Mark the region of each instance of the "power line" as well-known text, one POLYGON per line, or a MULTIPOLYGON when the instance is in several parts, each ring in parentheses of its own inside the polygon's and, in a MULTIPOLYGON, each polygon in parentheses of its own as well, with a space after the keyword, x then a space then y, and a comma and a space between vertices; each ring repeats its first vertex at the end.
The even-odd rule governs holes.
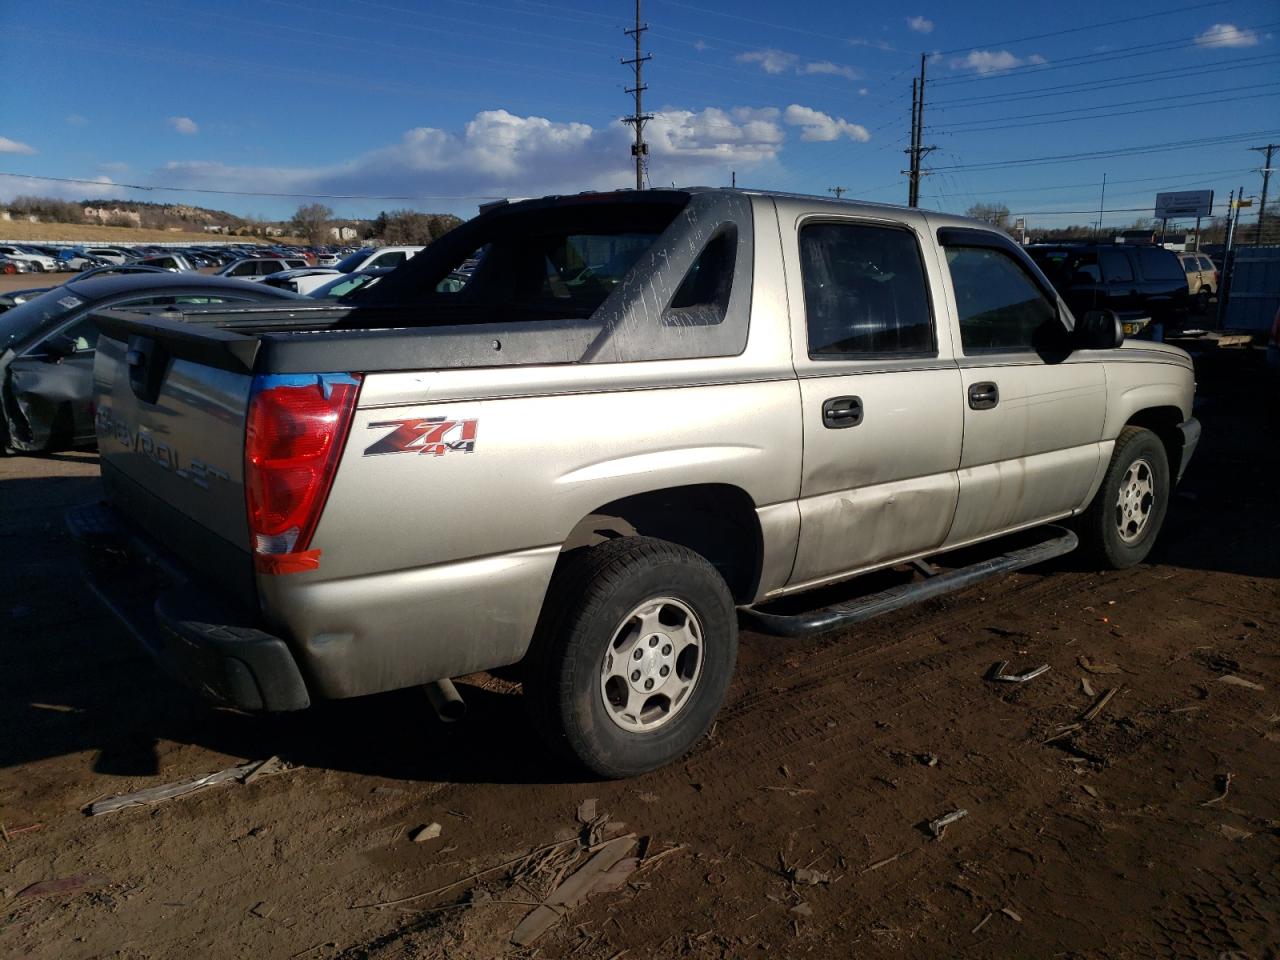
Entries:
POLYGON ((1139 145, 1108 150, 1024 158, 953 165, 936 169, 967 170, 991 169, 1059 162, 1071 162, 1155 153, 1176 149, 1194 149, 1230 143, 1240 142, 1260 136, 1271 136, 1280 131, 1263 130, 1218 137, 1199 138, 1153 144, 1139 145))
POLYGON ((1183 79, 1207 74, 1253 68, 1270 64, 1280 59, 1280 55, 1268 54, 1191 68, 1176 67, 1158 71, 1147 71, 1100 80, 1096 79, 1036 88, 1023 92, 960 97, 935 101, 933 105, 950 109, 961 109, 985 106, 991 103, 1004 103, 1050 97, 1065 93, 1086 93, 1118 87, 1158 83, 1167 84, 1171 78, 1183 79))
POLYGON ((502 195, 449 195, 427 194, 403 195, 343 195, 312 193, 293 193, 231 190, 154 184, 150 185, 123 183, 81 178, 56 177, 0 171, 0 176, 30 180, 91 185, 100 188, 114 188, 147 191, 157 191, 271 198, 302 199, 401 201, 424 200, 473 200, 477 201, 507 199, 502 195))
POLYGON ((1029 41, 1044 39, 1116 25, 1158 18, 1163 19, 1175 14, 1225 5, 1233 0, 1211 0, 1211 2, 1198 3, 1176 8, 1165 8, 1152 13, 1127 17, 1109 21, 1095 22, 1076 27, 1004 40, 985 42, 979 45, 940 51, 941 56, 972 51, 985 47, 997 46, 1001 47, 1029 41))
MULTIPOLYGON (((1070 113, 1093 108, 1081 108, 1077 110, 1059 111, 994 118, 987 120, 961 121, 936 127, 938 131, 962 133, 970 133, 1029 127, 1142 114, 1167 110, 1217 105, 1217 100, 1187 100, 1185 94, 1180 97, 1153 98, 1148 101, 1129 101, 1133 104, 1162 102, 1172 100, 1182 101, 1165 107, 1147 106, 1139 109, 1098 113, 1085 113, 1081 116, 1069 117, 1060 116, 1064 112, 1070 113), (1053 119, 1027 123, 1023 122, 1007 123, 1003 121, 1021 121, 1050 115, 1053 119), (984 123, 990 125, 982 126, 971 126, 984 123)), ((1280 82, 1266 84, 1256 84, 1230 88, 1231 91, 1268 88, 1280 86, 1280 82)), ((1235 97, 1231 102, 1236 103, 1247 100, 1270 97, 1274 93, 1258 93, 1252 95, 1235 97)), ((1206 93, 1219 93, 1225 91, 1206 91, 1206 93)))
MULTIPOLYGON (((1020 77, 1030 72, 1043 73, 1133 57, 1173 51, 1199 45, 1197 36, 1192 36, 1170 41, 1164 41, 1110 50, 1095 54, 1078 55, 1049 62, 1027 63, 1002 70, 995 70, 985 73, 936 81, 939 85, 951 85, 1020 77)), ((1280 25, 1277 21, 1239 28, 1243 31, 1258 32, 1280 25)))

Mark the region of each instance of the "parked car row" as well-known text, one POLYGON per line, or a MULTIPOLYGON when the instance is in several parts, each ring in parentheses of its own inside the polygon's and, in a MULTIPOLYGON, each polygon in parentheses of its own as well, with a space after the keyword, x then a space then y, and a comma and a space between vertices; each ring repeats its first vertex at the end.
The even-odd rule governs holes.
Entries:
POLYGON ((0 451, 35 452, 90 444, 94 441, 90 402, 97 330, 92 316, 103 309, 145 309, 217 304, 228 309, 267 302, 309 302, 320 299, 337 300, 377 282, 391 267, 372 267, 346 272, 325 268, 296 268, 297 258, 249 258, 230 262, 217 277, 163 264, 164 257, 183 258, 179 253, 126 262, 95 267, 57 287, 37 287, 0 294, 0 451), (281 276, 318 272, 320 280, 304 298, 281 276), (252 267, 253 274, 232 274, 235 267, 252 267))
POLYGON ((0 273, 49 272, 76 272, 101 266, 140 263, 158 266, 174 272, 207 269, 220 269, 246 259, 278 259, 297 262, 304 267, 336 267, 342 258, 358 251, 354 247, 334 248, 307 248, 277 245, 272 246, 244 243, 220 245, 196 245, 181 247, 150 245, 54 245, 19 243, 0 244, 0 273))

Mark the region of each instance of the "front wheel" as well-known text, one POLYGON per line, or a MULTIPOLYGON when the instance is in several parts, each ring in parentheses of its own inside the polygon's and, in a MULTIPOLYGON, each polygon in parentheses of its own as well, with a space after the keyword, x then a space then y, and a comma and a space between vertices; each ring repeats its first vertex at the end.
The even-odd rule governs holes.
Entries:
POLYGON ((630 537, 607 541, 570 560, 554 578, 527 664, 524 687, 536 726, 552 746, 602 777, 619 778, 651 771, 680 757, 704 735, 723 701, 736 662, 737 632, 735 604, 723 579, 706 559, 682 546, 650 538, 630 537))
POLYGON ((1081 516, 1078 527, 1082 549, 1102 566, 1120 570, 1135 565, 1145 558, 1153 546, 1166 514, 1171 488, 1169 465, 1164 445, 1154 433, 1143 428, 1130 426, 1123 429, 1116 441, 1110 463, 1101 485, 1088 509, 1081 516))

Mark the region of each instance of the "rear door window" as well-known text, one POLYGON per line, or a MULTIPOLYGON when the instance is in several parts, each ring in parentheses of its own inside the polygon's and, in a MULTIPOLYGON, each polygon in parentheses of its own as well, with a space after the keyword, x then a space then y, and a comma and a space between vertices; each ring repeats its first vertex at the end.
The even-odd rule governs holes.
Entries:
POLYGON ((1146 280, 1161 280, 1184 279, 1184 273, 1176 256, 1167 250, 1151 247, 1139 247, 1136 251, 1141 272, 1146 280))
POLYGON ((395 267, 404 262, 406 258, 405 252, 401 251, 392 251, 378 256, 368 265, 372 267, 395 267))
POLYGON ((1134 278, 1132 267, 1127 256, 1120 250, 1099 250, 1099 261, 1104 281, 1109 283, 1120 282, 1132 282, 1134 278))
POLYGON ((937 350, 923 264, 916 236, 905 228, 843 222, 805 224, 800 233, 800 258, 805 302, 809 357, 816 360, 857 356, 931 355, 937 350))

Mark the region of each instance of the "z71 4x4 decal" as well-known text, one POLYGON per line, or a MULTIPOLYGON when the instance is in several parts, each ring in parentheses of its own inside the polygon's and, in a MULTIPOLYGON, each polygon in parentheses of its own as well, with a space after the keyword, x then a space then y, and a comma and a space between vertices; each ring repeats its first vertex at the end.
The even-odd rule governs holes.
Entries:
POLYGON ((478 419, 457 420, 444 417, 371 422, 369 429, 384 429, 391 428, 389 432, 364 450, 364 456, 406 452, 441 456, 449 452, 474 452, 478 427, 478 419))

